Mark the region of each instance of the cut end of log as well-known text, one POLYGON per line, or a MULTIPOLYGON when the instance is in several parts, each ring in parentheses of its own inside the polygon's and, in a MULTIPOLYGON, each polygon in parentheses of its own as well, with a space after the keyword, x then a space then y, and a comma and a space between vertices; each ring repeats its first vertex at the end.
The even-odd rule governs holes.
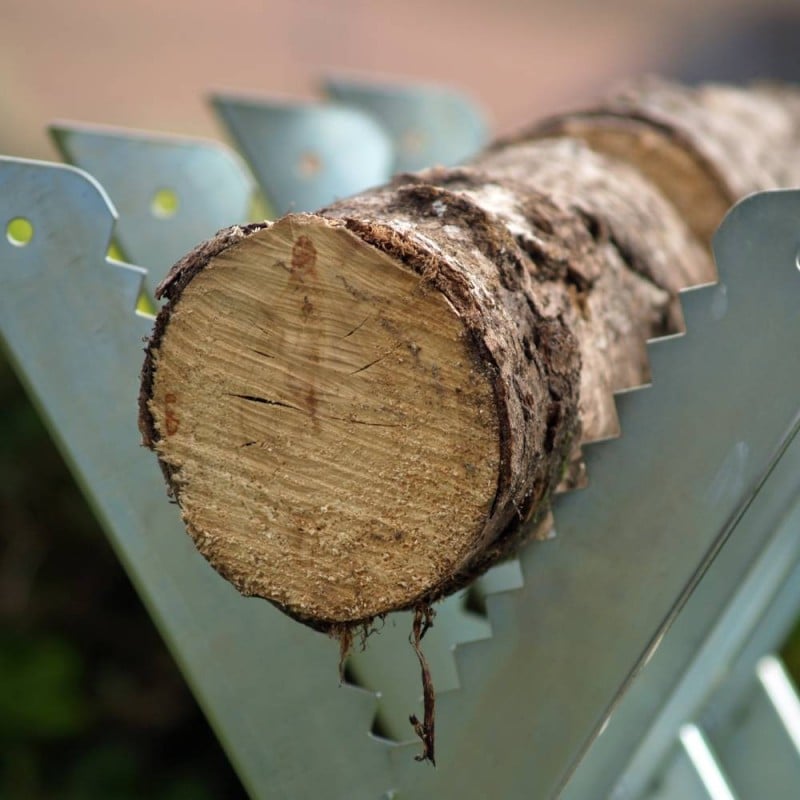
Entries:
POLYGON ((275 223, 228 228, 181 260, 158 290, 170 299, 157 319, 143 368, 140 421, 145 443, 155 449, 190 532, 203 556, 244 594, 262 596, 312 627, 340 632, 389 611, 426 605, 459 588, 512 551, 546 514, 552 493, 571 483, 579 445, 618 433, 613 393, 649 380, 647 339, 681 330, 678 290, 716 277, 706 244, 730 204, 751 191, 797 184, 800 95, 787 89, 688 88, 647 79, 628 87, 594 108, 539 123, 521 136, 487 150, 466 167, 399 176, 390 184, 338 202, 314 215, 290 215, 275 223))
POLYGON ((297 618, 320 628, 361 621, 435 597, 476 552, 497 493, 500 465, 500 437, 493 378, 477 355, 460 315, 440 291, 398 259, 366 243, 341 222, 312 215, 293 215, 218 246, 208 245, 188 258, 166 292, 170 298, 148 349, 140 419, 145 439, 157 452, 197 547, 219 572, 245 594, 266 598, 297 618))

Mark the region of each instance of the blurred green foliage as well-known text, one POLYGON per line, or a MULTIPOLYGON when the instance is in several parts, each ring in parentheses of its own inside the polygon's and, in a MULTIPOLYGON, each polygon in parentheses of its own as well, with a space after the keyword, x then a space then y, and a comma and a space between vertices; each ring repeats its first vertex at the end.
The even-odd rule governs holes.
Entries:
POLYGON ((198 800, 245 797, 243 790, 129 582, 7 362, 0 355, 0 797, 4 800, 135 800, 198 800))
POLYGON ((36 636, 26 635, 13 631, 0 631, 0 737, 1 741, 12 741, 16 738, 41 741, 77 734, 85 729, 89 721, 88 708, 83 699, 80 685, 82 666, 80 655, 69 642, 44 634, 36 636))

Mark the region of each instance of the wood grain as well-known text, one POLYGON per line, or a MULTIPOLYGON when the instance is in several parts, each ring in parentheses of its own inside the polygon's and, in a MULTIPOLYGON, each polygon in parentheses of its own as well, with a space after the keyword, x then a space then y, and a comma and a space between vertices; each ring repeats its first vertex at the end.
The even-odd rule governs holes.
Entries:
POLYGON ((458 566, 473 547, 495 494, 499 453, 491 384, 466 343, 463 325, 444 298, 410 270, 365 245, 342 225, 293 215, 221 252, 185 287, 154 356, 157 367, 148 408, 162 437, 155 447, 167 466, 188 527, 203 555, 244 593, 266 596, 302 617, 335 621, 372 616, 386 611, 408 596, 418 596, 458 566))

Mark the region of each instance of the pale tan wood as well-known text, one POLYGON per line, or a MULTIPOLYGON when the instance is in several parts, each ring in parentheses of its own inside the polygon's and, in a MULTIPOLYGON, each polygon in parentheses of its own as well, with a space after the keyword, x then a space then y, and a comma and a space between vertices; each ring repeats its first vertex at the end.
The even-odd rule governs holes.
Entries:
POLYGON ((149 409, 160 438, 155 447, 167 466, 189 530, 202 554, 243 592, 269 598, 298 617, 321 622, 370 618, 420 595, 459 568, 474 550, 496 491, 499 453, 493 387, 468 346, 462 322, 444 297, 410 270, 364 243, 337 222, 292 215, 214 256, 183 290, 154 354, 155 370, 149 409))

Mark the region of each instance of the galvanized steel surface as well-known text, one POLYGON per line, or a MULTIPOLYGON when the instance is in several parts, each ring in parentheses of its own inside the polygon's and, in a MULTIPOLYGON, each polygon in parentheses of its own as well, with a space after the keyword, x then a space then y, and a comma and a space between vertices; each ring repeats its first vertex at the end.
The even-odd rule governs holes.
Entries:
POLYGON ((126 258, 146 266, 148 271, 148 289, 154 289, 174 263, 198 243, 212 236, 221 228, 249 221, 256 189, 255 182, 238 154, 217 142, 64 122, 51 126, 52 137, 66 160, 93 175, 107 192, 119 214, 114 234, 126 258))
POLYGON ((318 102, 300 103, 246 95, 216 94, 212 100, 215 109, 250 166, 276 215, 292 212, 313 211, 339 197, 343 197, 386 182, 392 173, 393 153, 389 136, 375 119, 358 109, 318 102))
POLYGON ((363 109, 378 120, 390 135, 394 149, 393 171, 416 171, 433 165, 452 166, 463 163, 474 155, 486 144, 488 132, 484 117, 471 101, 452 89, 433 85, 407 85, 341 76, 331 76, 323 82, 324 90, 334 100, 347 106, 363 109))
POLYGON ((622 438, 586 448, 590 486, 557 501, 557 539, 529 544, 520 555, 524 586, 487 597, 492 637, 457 649, 460 689, 440 695, 438 706, 439 769, 413 763, 417 745, 393 747, 368 736, 376 701, 366 692, 336 685, 336 646, 259 601, 240 598, 196 553, 165 493, 152 456, 141 449, 134 422, 142 342, 150 323, 133 312, 143 272, 104 259, 116 215, 105 193, 89 176, 71 168, 7 159, 0 162, 0 220, 23 216, 33 224, 33 239, 21 247, 0 239, 0 329, 9 352, 93 502, 116 547, 250 791, 257 797, 376 797, 393 788, 400 797, 549 797, 559 791, 643 666, 682 609, 751 504, 754 508, 794 431, 800 387, 798 364, 800 274, 796 266, 800 192, 774 192, 748 198, 731 212, 715 242, 722 283, 684 295, 687 334, 651 345, 654 387, 619 397, 622 438))

